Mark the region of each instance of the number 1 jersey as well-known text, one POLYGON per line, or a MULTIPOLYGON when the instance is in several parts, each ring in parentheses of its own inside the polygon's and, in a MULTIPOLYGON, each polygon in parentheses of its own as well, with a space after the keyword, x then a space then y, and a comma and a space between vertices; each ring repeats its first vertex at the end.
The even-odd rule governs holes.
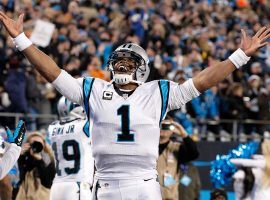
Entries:
POLYGON ((137 177, 152 177, 156 175, 156 163, 158 156, 158 151, 160 132, 160 125, 161 121, 169 110, 178 109, 188 101, 200 94, 195 87, 191 79, 180 85, 171 81, 163 80, 149 82, 138 86, 130 96, 121 95, 115 89, 114 84, 96 78, 96 79, 90 77, 75 79, 63 71, 53 83, 57 90, 70 100, 83 106, 89 119, 89 123, 85 128, 89 128, 92 141, 93 156, 95 160, 96 168, 96 176, 100 179, 131 179, 137 177))

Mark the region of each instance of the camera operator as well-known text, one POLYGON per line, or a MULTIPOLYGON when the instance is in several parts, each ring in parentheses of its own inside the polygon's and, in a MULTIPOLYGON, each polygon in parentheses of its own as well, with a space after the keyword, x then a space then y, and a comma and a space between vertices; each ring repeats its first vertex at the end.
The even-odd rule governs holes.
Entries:
POLYGON ((26 141, 23 145, 21 155, 18 161, 18 164, 20 173, 20 177, 18 193, 16 197, 17 200, 23 200, 21 199, 28 200, 36 199, 43 200, 48 200, 50 196, 50 189, 56 172, 53 154, 51 147, 46 142, 44 137, 40 133, 35 132, 28 135, 26 141))
MULTIPOLYGON (((187 134, 183 127, 179 124, 171 120, 164 120, 162 123, 160 137, 159 151, 159 155, 157 167, 159 176, 159 181, 161 185, 162 197, 163 200, 174 200, 179 199, 179 183, 186 182, 189 177, 185 175, 185 180, 180 179, 180 175, 181 171, 180 167, 181 165, 197 158, 199 154, 195 143, 187 134), (170 139, 173 134, 174 133, 178 135, 182 138, 182 143, 177 142, 170 139)), ((189 183, 194 181, 196 180, 189 180, 189 183)))

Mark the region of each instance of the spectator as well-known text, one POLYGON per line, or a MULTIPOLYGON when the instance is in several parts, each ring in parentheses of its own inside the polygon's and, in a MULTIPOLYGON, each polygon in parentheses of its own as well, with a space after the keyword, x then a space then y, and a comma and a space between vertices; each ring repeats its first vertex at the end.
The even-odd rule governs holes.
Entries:
MULTIPOLYGON (((265 82, 266 88, 262 89, 260 93, 258 98, 259 112, 259 119, 264 120, 270 120, 270 87, 270 79, 268 78, 265 82)), ((264 133, 265 131, 268 132, 270 131, 270 126, 267 124, 265 124, 263 129, 264 133)))
MULTIPOLYGON (((37 86, 39 93, 40 91, 40 99, 38 103, 38 110, 40 114, 50 114, 52 109, 52 105, 51 101, 56 97, 56 92, 55 90, 50 83, 48 83, 38 72, 36 77, 37 83, 36 88, 37 86)), ((51 121, 47 119, 40 119, 38 120, 39 128, 47 128, 47 123, 48 125, 51 121)))
MULTIPOLYGON (((188 162, 197 158, 199 154, 196 145, 192 140, 187 134, 183 127, 177 123, 170 120, 164 120, 162 123, 161 133, 160 137, 159 154, 158 162, 157 166, 162 193, 162 199, 178 199, 179 196, 180 164, 184 164, 188 162), (171 137, 174 132, 183 139, 182 145, 181 143, 171 141, 171 137)), ((194 192, 190 195, 194 196, 195 191, 191 191, 194 192)), ((195 182, 198 180, 190 180, 195 182)))
POLYGON ((16 112, 27 113, 28 109, 28 104, 25 93, 26 89, 26 79, 23 67, 20 62, 21 62, 21 60, 20 55, 16 54, 15 54, 10 57, 9 61, 10 69, 7 77, 5 83, 5 88, 9 96, 11 103, 9 110, 11 112, 16 112))
POLYGON ((36 132, 37 133, 32 133, 28 135, 24 144, 23 145, 21 155, 18 161, 20 176, 19 187, 18 192, 16 198, 17 200, 26 199, 33 199, 48 200, 50 196, 50 190, 55 174, 55 166, 53 154, 51 147, 47 144, 44 137, 40 134, 36 132))
MULTIPOLYGON (((255 120, 258 119, 259 112, 258 97, 259 95, 261 78, 257 75, 251 75, 248 79, 248 88, 245 94, 247 98, 246 97, 245 103, 246 108, 247 106, 247 118, 255 120)), ((260 126, 256 124, 247 124, 246 127, 246 133, 249 134, 253 134, 255 135, 261 133, 260 126)))
MULTIPOLYGON (((246 142, 247 138, 245 133, 244 135, 244 128, 242 122, 246 117, 247 115, 247 108, 245 105, 245 100, 247 100, 247 98, 243 96, 244 89, 240 83, 234 83, 230 88, 228 92, 228 110, 227 115, 228 113, 228 119, 237 120, 238 120, 237 128, 238 128, 237 132, 239 135, 239 140, 242 142, 246 142)), ((232 133, 233 131, 233 124, 227 124, 226 129, 227 132, 232 133)))
POLYGON ((262 68, 260 63, 258 62, 254 62, 256 63, 252 63, 250 71, 251 76, 252 75, 258 75, 258 76, 262 77, 262 68))
POLYGON ((193 117, 197 118, 199 134, 204 134, 208 133, 207 137, 209 141, 211 141, 215 140, 215 136, 212 134, 218 132, 212 129, 214 128, 215 129, 219 127, 215 126, 208 126, 206 123, 207 119, 218 120, 219 120, 218 102, 216 94, 214 93, 216 88, 215 87, 209 90, 208 90, 203 94, 197 98, 193 99, 191 102, 192 107, 191 108, 193 113, 194 113, 193 117))

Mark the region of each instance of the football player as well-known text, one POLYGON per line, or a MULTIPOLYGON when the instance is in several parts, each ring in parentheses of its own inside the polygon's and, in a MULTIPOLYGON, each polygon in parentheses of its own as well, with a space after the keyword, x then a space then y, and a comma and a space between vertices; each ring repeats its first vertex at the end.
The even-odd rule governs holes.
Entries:
POLYGON ((18 159, 20 155, 22 142, 24 138, 26 130, 25 124, 24 121, 20 120, 13 134, 11 132, 7 127, 6 131, 7 137, 7 142, 4 142, 3 138, 0 135, 0 181, 7 174, 14 165, 18 159))
POLYGON ((55 62, 42 52, 37 49, 25 35, 22 28, 23 24, 23 14, 15 21, 11 19, 4 13, 0 11, 0 20, 12 38, 17 47, 46 79, 53 84, 56 89, 70 100, 84 106, 88 120, 88 125, 92 139, 92 146, 96 169, 94 188, 94 197, 98 199, 151 199, 156 200, 161 199, 160 188, 157 180, 156 162, 158 155, 158 150, 160 127, 160 123, 168 111, 178 109, 193 98, 199 96, 201 92, 205 91, 224 79, 235 70, 246 64, 259 48, 267 44, 266 40, 270 37, 270 28, 262 27, 251 39, 242 29, 242 42, 240 48, 233 53, 228 59, 205 69, 196 76, 182 84, 164 80, 153 81, 144 84, 149 74, 148 57, 144 49, 138 45, 130 43, 122 45, 113 52, 108 62, 108 67, 112 75, 112 81, 108 82, 90 77, 75 79, 66 72, 58 67, 55 62))
POLYGON ((50 139, 56 162, 56 175, 51 190, 51 200, 64 200, 68 199, 73 200, 87 200, 91 199, 91 192, 90 188, 92 187, 94 170, 94 160, 92 156, 90 141, 89 129, 85 128, 87 120, 86 115, 82 107, 69 101, 65 97, 61 97, 58 103, 58 113, 61 120, 53 122, 48 128, 49 139, 50 139))

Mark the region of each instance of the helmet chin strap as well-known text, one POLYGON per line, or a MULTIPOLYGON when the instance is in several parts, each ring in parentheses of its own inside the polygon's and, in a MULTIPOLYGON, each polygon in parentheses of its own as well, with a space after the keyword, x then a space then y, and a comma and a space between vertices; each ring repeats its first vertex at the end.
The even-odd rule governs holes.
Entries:
POLYGON ((125 85, 129 83, 135 83, 140 85, 141 83, 142 85, 142 82, 134 80, 133 78, 133 74, 115 74, 114 73, 112 82, 116 82, 114 83, 121 85, 125 85))

